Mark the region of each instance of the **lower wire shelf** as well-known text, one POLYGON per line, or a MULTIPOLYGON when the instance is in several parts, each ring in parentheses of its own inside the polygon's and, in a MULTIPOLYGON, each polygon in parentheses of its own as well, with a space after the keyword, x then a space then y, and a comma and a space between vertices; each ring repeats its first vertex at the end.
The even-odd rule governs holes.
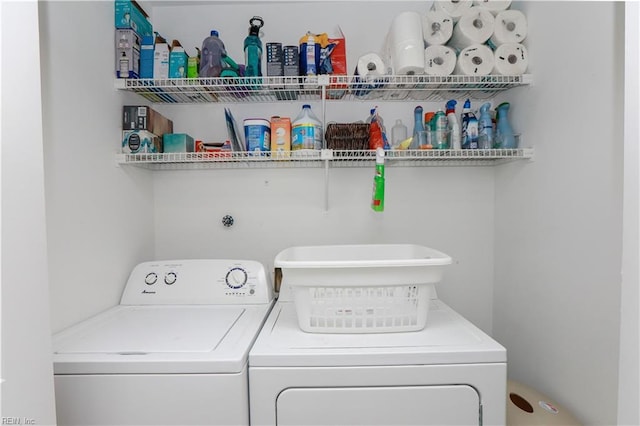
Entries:
MULTIPOLYGON (((162 153, 116 154, 116 163, 122 165, 130 165, 153 170, 185 170, 235 168, 308 168, 329 166, 334 167, 371 167, 375 162, 375 150, 338 150, 324 149, 315 151, 275 153, 233 152, 162 153)), ((385 152, 385 164, 394 167, 464 166, 490 166, 518 160, 533 159, 534 151, 532 147, 511 149, 417 150, 394 150, 385 152)))

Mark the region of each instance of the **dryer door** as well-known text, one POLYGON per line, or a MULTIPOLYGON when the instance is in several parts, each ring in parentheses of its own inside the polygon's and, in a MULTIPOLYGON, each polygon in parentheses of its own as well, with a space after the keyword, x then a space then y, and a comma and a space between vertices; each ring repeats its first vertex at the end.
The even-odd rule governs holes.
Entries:
POLYGON ((481 412, 480 397, 473 387, 466 385, 440 385, 434 386, 347 387, 333 388, 289 388, 279 395, 276 403, 277 421, 278 426, 335 425, 445 425, 481 425, 481 412))

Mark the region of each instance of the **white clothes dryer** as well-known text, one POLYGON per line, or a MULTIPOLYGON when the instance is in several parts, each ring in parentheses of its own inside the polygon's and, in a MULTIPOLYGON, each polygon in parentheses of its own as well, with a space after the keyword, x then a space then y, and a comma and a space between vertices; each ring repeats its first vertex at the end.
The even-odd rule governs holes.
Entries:
POLYGON ((249 425, 248 378, 247 364, 248 352, 273 304, 273 294, 263 265, 255 261, 201 259, 146 262, 135 267, 128 280, 119 305, 54 335, 53 339, 56 406, 58 425, 249 425))
POLYGON ((433 295, 431 300, 426 327, 420 331, 364 334, 315 334, 302 331, 298 324, 291 289, 284 282, 280 296, 249 354, 250 412, 252 425, 302 426, 309 425, 504 425, 506 413, 506 389, 507 361, 505 348, 433 295))

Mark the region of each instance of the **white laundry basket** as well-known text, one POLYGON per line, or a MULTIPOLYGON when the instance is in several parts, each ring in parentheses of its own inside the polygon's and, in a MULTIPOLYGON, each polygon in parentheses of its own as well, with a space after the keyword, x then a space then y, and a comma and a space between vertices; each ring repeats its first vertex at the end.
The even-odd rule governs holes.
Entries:
POLYGON ((292 247, 284 250, 276 256, 275 266, 282 269, 283 285, 291 286, 299 325, 303 331, 317 333, 368 333, 417 331, 425 327, 433 285, 441 280, 445 266, 451 263, 451 257, 441 252, 424 246, 405 244, 380 244, 376 245, 339 245, 292 247))

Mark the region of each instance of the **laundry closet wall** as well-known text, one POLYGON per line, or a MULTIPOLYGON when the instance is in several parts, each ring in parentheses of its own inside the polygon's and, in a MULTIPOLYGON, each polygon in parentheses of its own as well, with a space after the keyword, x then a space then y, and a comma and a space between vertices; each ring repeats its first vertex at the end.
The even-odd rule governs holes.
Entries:
MULTIPOLYGON (((622 200, 622 136, 623 4, 612 2, 513 2, 528 15, 532 86, 508 90, 491 101, 511 101, 513 126, 523 135, 523 145, 535 147, 535 159, 492 167, 387 167, 386 211, 379 215, 369 209, 373 169, 330 169, 328 209, 324 206, 324 171, 320 169, 237 169, 152 172, 114 164, 114 153, 118 150, 121 104, 145 104, 145 100, 113 89, 113 11, 111 2, 44 2, 40 4, 42 21, 43 105, 47 209, 53 324, 56 330, 117 303, 128 272, 135 263, 153 258, 234 257, 259 259, 271 269, 276 252, 291 245, 355 243, 416 243, 440 249, 455 258, 437 289, 440 297, 507 347, 511 376, 533 385, 576 413, 587 424, 616 424, 622 200), (228 213, 236 219, 233 228, 224 228, 220 219, 228 213), (79 111, 92 113, 89 120, 79 120, 79 111)), ((155 29, 168 39, 178 39, 191 54, 213 28, 218 30, 232 57, 242 63, 242 44, 251 16, 260 15, 265 19, 264 40, 295 44, 306 31, 331 31, 339 23, 346 37, 349 69, 353 70, 358 55, 380 49, 394 14, 404 10, 425 11, 426 1, 386 1, 270 2, 148 2, 155 29)), ((248 117, 296 116, 303 102, 267 104, 156 105, 157 109, 174 120, 175 130, 209 142, 226 138, 223 107, 230 107, 239 123, 248 117)), ((411 100, 377 103, 389 129, 398 117, 410 126, 414 106, 435 109, 445 104, 411 100)), ((326 121, 363 121, 376 102, 329 102, 326 121)), ((321 103, 310 103, 320 117, 321 103)))

